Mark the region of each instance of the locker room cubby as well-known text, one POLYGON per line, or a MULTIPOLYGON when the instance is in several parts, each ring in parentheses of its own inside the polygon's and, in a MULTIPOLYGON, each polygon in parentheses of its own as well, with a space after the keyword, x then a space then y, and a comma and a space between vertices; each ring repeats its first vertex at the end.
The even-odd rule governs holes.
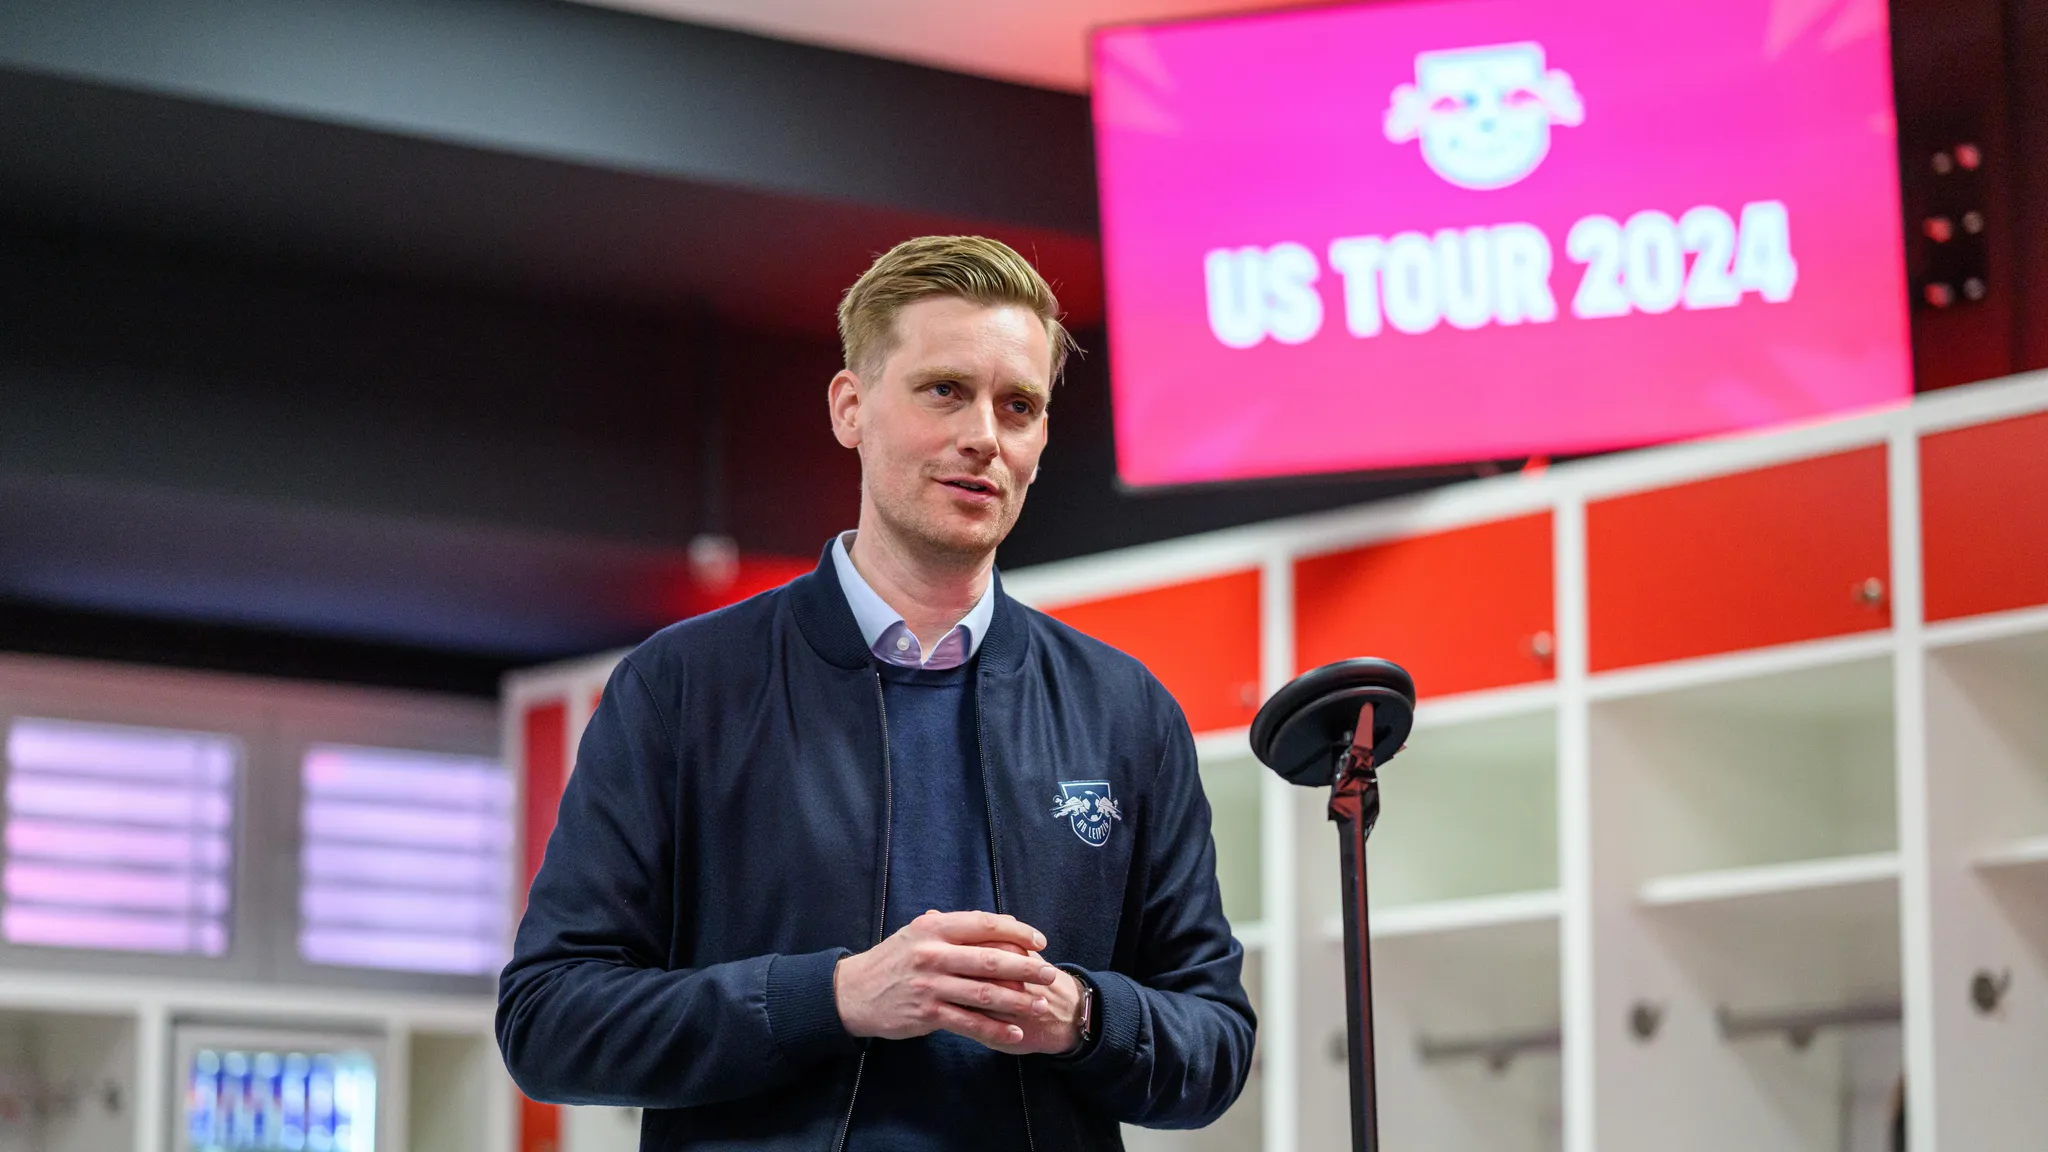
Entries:
MULTIPOLYGON (((1452 913, 1459 903, 1546 894, 1554 898, 1557 882, 1556 710, 1547 708, 1471 720, 1437 721, 1424 707, 1407 749, 1381 773, 1382 819, 1369 840, 1371 910, 1378 918, 1405 924, 1408 916, 1426 916, 1433 906, 1452 913)), ((1321 834, 1314 850, 1323 867, 1304 882, 1320 892, 1325 925, 1333 924, 1340 906, 1335 832, 1323 813, 1314 813, 1321 834)))
POLYGON ((1213 838, 1216 847, 1218 880, 1226 917, 1248 950, 1257 948, 1262 940, 1261 793, 1265 768, 1252 755, 1243 732, 1228 732, 1203 738, 1196 744, 1203 787, 1211 809, 1213 838))
POLYGON ((0 1010, 0 1152, 95 1152, 131 1146, 136 1131, 137 1021, 131 1014, 30 1010, 0 1010))
POLYGON ((1591 719, 1592 777, 1596 805, 1607 799, 1631 834, 1624 862, 1647 903, 1682 903, 1689 883, 1719 874, 1738 881, 1748 869, 1792 868, 1824 861, 1871 860, 1897 849, 1891 661, 1883 656, 1641 694, 1605 694, 1597 681, 1591 719))
MULTIPOLYGON (((1470 701, 1421 707, 1407 749, 1381 773, 1382 816, 1368 843, 1370 912, 1382 1142, 1388 1147, 1427 1146, 1453 1152, 1538 1152, 1558 1147, 1561 1108, 1558 1042, 1561 1024, 1557 818, 1557 712, 1550 695, 1539 691, 1471 707, 1470 701)), ((1325 790, 1291 788, 1296 896, 1314 936, 1299 949, 1299 1148, 1348 1147, 1339 855, 1325 790)))
POLYGON ((503 1094, 504 1068, 493 1037, 488 1034, 415 1030, 409 1036, 406 1124, 409 1147, 422 1152, 492 1152, 490 1126, 477 1122, 498 1107, 503 1094))
POLYGON ((1887 655, 1863 655, 1861 643, 1809 651, 1821 658, 1811 666, 1764 672, 1712 668, 1696 683, 1641 692, 1626 678, 1594 683, 1589 726, 1596 1018, 1611 1025, 1596 1046, 1608 1084, 1634 1105, 1601 1115, 1601 1146, 1700 1149, 1733 1147, 1788 1152, 1879 1152, 1882 1146, 1854 1142, 1902 1071, 1897 1018, 1901 973, 1893 660, 1887 655))

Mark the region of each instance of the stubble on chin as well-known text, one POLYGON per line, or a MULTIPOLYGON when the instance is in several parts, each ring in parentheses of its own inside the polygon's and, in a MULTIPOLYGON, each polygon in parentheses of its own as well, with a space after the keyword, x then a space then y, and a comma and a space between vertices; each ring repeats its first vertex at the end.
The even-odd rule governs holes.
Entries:
POLYGON ((1006 505, 985 519, 967 521, 947 515, 945 511, 914 507, 908 510, 879 505, 877 511, 899 539, 923 552, 934 561, 965 566, 979 565, 1002 542, 1013 526, 1021 510, 1021 499, 1015 504, 1006 505))

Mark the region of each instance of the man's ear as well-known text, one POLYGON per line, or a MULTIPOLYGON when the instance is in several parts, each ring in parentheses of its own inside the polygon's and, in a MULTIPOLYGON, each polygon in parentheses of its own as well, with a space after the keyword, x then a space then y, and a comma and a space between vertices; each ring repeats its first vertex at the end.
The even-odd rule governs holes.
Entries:
POLYGON ((858 448, 861 442, 858 418, 861 382, 851 370, 843 369, 833 377, 828 387, 828 403, 832 427, 836 440, 845 448, 858 448))

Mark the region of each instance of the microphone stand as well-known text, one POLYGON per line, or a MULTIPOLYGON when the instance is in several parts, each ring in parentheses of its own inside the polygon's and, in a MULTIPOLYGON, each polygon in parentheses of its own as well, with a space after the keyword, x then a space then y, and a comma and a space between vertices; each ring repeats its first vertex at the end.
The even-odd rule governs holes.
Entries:
POLYGON ((1378 1152, 1365 845, 1380 812, 1377 770, 1400 751, 1412 729, 1416 698, 1413 678, 1397 664, 1381 659, 1355 656, 1306 671, 1275 692, 1260 708, 1248 733, 1254 754, 1278 775, 1294 785, 1331 789, 1326 812, 1338 828, 1341 852, 1347 1031, 1352 1145, 1354 1152, 1378 1152))
POLYGON ((1356 1152, 1378 1152, 1367 894, 1367 841, 1381 810, 1373 747, 1374 704, 1362 704, 1351 741, 1338 758, 1327 817, 1338 825, 1341 857, 1346 1006, 1352 1146, 1356 1152))

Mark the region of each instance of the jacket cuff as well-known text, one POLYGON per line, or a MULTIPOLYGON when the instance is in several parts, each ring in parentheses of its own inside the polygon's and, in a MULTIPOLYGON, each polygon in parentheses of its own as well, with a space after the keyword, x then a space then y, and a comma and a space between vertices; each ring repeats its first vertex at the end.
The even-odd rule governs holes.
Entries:
POLYGON ((800 1064, 837 1053, 857 1050, 857 1042, 845 1029, 837 1010, 834 977, 837 961, 851 954, 843 948, 801 955, 776 955, 770 958, 766 977, 765 1004, 770 1032, 781 1055, 791 1063, 800 1064))
POLYGON ((1144 1007, 1137 984, 1128 977, 1114 972, 1085 971, 1086 978, 1096 987, 1096 1041, 1074 1056, 1054 1059, 1062 1068, 1079 1072, 1117 1074, 1136 1061, 1144 1007))

